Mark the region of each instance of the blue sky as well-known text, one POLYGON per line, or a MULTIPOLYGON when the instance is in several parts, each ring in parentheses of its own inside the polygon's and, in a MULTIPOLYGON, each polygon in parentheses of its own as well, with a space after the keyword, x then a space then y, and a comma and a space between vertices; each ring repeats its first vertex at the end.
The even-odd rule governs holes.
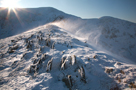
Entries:
POLYGON ((32 7, 30 8, 45 7, 53 7, 62 11, 66 13, 78 16, 82 18, 98 18, 104 16, 110 16, 126 20, 133 22, 135 22, 136 24, 136 0, 20 0, 18 3, 19 6, 24 8, 28 8, 32 7))

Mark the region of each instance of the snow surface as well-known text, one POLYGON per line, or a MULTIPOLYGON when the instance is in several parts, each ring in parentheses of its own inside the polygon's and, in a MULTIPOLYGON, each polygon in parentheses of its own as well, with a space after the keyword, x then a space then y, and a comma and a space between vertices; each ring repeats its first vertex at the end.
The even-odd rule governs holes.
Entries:
POLYGON ((53 8, 47 7, 49 8, 27 9, 17 9, 16 12, 17 12, 22 24, 21 25, 12 11, 9 18, 5 20, 5 15, 7 10, 0 11, 0 48, 0 89, 3 90, 13 90, 11 89, 28 90, 32 89, 35 90, 81 90, 116 90, 122 89, 131 90, 132 87, 136 87, 136 65, 134 64, 136 57, 136 46, 135 48, 136 40, 136 24, 126 21, 118 19, 111 17, 104 17, 97 19, 91 19, 85 20, 78 17, 66 14, 53 8))

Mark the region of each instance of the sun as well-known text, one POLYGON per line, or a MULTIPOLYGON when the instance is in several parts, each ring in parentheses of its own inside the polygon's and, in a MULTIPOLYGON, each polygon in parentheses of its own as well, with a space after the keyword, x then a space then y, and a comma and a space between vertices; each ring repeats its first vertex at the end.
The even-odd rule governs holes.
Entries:
POLYGON ((1 1, 0 2, 2 7, 3 7, 0 11, 3 10, 7 9, 8 7, 7 17, 6 15, 6 19, 7 21, 10 17, 10 13, 12 10, 15 14, 21 25, 22 25, 22 23, 17 11, 18 10, 22 9, 18 7, 20 7, 18 4, 19 1, 22 1, 20 0, 3 0, 1 1))
POLYGON ((10 9, 13 9, 20 6, 18 6, 18 1, 20 0, 3 0, 1 1, 2 7, 6 7, 10 9))

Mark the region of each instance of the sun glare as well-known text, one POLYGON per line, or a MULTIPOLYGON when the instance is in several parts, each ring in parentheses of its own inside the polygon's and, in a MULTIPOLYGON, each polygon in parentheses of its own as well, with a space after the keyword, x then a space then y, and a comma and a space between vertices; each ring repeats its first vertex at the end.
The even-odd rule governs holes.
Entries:
POLYGON ((17 4, 19 0, 2 0, 1 3, 3 7, 6 7, 10 9, 14 9, 14 8, 18 7, 18 4, 17 4))
POLYGON ((18 14, 17 10, 19 10, 18 6, 19 8, 18 2, 21 0, 3 0, 0 2, 2 7, 4 8, 0 10, 0 11, 5 9, 8 8, 8 12, 6 17, 7 21, 10 17, 10 14, 11 10, 14 12, 21 25, 22 25, 21 20, 18 14), (17 9, 16 10, 16 8, 17 8, 17 9))

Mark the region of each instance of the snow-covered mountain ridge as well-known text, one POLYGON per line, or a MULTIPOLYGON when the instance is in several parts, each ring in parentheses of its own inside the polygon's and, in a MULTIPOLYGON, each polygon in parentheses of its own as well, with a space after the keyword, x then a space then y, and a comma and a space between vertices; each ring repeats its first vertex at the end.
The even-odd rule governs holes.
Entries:
POLYGON ((1 10, 0 13, 0 38, 5 38, 9 36, 15 35, 39 26, 53 22, 55 22, 55 26, 56 25, 70 32, 75 35, 80 37, 86 39, 86 41, 92 44, 94 44, 94 46, 100 47, 106 50, 116 54, 120 56, 124 57, 132 61, 136 62, 136 39, 136 24, 123 20, 111 17, 104 17, 97 19, 87 19, 85 20, 78 17, 66 14, 56 9, 50 7, 46 8, 40 8, 32 9, 34 8, 22 9, 16 9, 16 15, 12 10, 8 18, 7 17, 8 10, 1 10), (18 19, 17 17, 18 15, 18 19))
POLYGON ((41 89, 46 90, 52 90, 56 89, 67 90, 89 90, 93 89, 100 90, 115 90, 135 88, 136 69, 135 65, 125 63, 105 53, 106 52, 96 50, 96 49, 88 44, 77 39, 72 37, 63 29, 53 25, 44 25, 39 27, 23 33, 18 35, 3 39, 0 40, 0 53, 1 51, 0 58, 0 88, 6 90, 22 89, 23 90, 37 90, 41 89))
POLYGON ((58 22, 54 25, 57 25, 69 31, 73 34, 75 34, 75 35, 86 39, 86 41, 95 46, 98 47, 105 49, 120 56, 122 56, 126 58, 135 62, 136 62, 136 28, 136 24, 126 21, 111 17, 103 17, 99 19, 93 19, 85 20, 79 19, 79 18, 73 21, 72 19, 67 20, 58 22))
POLYGON ((10 10, 10 15, 9 13, 8 15, 9 11, 8 9, 1 10, 0 13, 0 31, 1 33, 0 38, 4 38, 15 35, 19 33, 21 33, 30 29, 32 29, 41 25, 47 24, 47 23, 55 21, 55 20, 63 18, 62 16, 65 15, 64 13, 53 8, 49 7, 47 8, 39 8, 35 9, 31 8, 23 9, 25 8, 19 8, 21 9, 18 8, 14 10, 10 10))
POLYGON ((136 65, 125 61, 127 57, 128 61, 135 61, 136 47, 135 48, 136 40, 136 24, 126 21, 111 17, 104 17, 97 19, 82 19, 78 17, 66 14, 53 8, 40 8, 36 9, 15 9, 18 16, 18 19, 13 12, 12 12, 7 19, 7 10, 1 10, 0 13, 0 50, 0 89, 12 90, 16 89, 29 90, 31 89, 36 90, 40 89, 45 90, 82 90, 117 90, 124 89, 128 90, 132 88, 135 89, 136 87, 136 65), (106 50, 111 52, 111 55, 104 51, 106 50), (121 58, 116 57, 112 53, 117 53, 115 54, 121 58))

